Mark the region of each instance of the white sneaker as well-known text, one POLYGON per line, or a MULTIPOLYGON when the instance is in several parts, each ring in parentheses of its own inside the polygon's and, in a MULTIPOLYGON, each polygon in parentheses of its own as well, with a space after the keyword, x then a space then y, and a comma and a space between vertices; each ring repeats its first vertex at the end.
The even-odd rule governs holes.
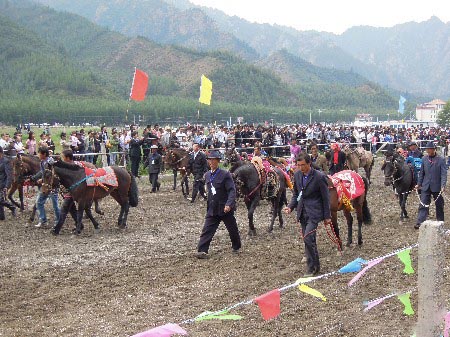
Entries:
POLYGON ((190 197, 185 198, 189 201, 192 201, 192 198, 190 197))
POLYGON ((36 228, 40 228, 46 226, 47 224, 47 222, 45 222, 39 221, 35 226, 36 228))

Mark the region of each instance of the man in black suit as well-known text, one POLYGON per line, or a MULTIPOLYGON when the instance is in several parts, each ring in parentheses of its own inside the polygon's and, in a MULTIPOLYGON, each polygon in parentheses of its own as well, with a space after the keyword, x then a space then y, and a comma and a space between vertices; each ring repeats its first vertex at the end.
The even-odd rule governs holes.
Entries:
POLYGON ((204 200, 208 200, 205 194, 205 190, 204 185, 205 185, 204 176, 208 169, 208 165, 207 161, 206 156, 200 149, 200 145, 197 143, 193 143, 193 152, 190 156, 189 165, 191 172, 193 173, 194 179, 192 195, 192 198, 186 198, 194 203, 197 195, 199 191, 204 200))
POLYGON ((442 194, 445 188, 447 179, 447 167, 444 158, 436 154, 436 148, 433 142, 428 142, 425 148, 428 155, 422 158, 422 163, 416 188, 417 190, 421 190, 417 222, 414 228, 419 229, 422 222, 423 222, 427 219, 429 212, 429 208, 431 201, 431 194, 435 202, 436 210, 436 217, 437 221, 444 221, 444 200, 442 194))
POLYGON ((330 204, 327 177, 322 172, 318 171, 311 167, 311 159, 309 155, 305 153, 301 153, 296 159, 297 168, 299 168, 295 174, 295 183, 291 201, 287 207, 285 207, 285 211, 288 215, 296 207, 297 215, 297 221, 301 222, 303 239, 305 244, 305 252, 307 260, 307 272, 304 277, 314 276, 319 273, 320 269, 319 257, 316 240, 316 232, 319 222, 323 220, 329 225, 331 221, 330 204))
POLYGON ((156 145, 151 145, 150 149, 151 153, 148 156, 144 164, 144 168, 148 166, 149 180, 152 185, 152 188, 151 193, 155 193, 158 189, 159 192, 160 184, 158 181, 158 176, 160 172, 162 160, 162 156, 157 152, 158 150, 158 146, 156 145))
POLYGON ((207 158, 211 170, 205 173, 205 178, 208 190, 207 210, 205 218, 205 221, 199 241, 198 246, 197 258, 202 259, 208 258, 208 252, 210 244, 217 229, 221 221, 223 221, 228 231, 231 240, 233 253, 240 253, 241 241, 237 224, 234 214, 236 207, 235 199, 236 197, 236 191, 234 182, 230 173, 219 168, 219 164, 221 156, 218 151, 211 151, 207 158))

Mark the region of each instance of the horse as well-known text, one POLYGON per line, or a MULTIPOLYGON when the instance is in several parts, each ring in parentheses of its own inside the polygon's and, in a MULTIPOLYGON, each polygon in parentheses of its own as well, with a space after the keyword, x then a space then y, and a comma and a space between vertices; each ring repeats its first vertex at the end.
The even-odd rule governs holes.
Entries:
POLYGON ((271 220, 268 229, 268 233, 272 232, 275 220, 278 215, 279 221, 279 226, 281 229, 284 225, 284 221, 282 215, 282 209, 284 204, 287 204, 286 193, 286 184, 284 175, 279 168, 275 167, 267 180, 272 180, 266 186, 261 182, 258 171, 254 165, 249 163, 239 166, 232 174, 232 176, 236 186, 237 197, 243 197, 248 212, 249 228, 248 235, 249 237, 257 235, 253 220, 254 211, 262 198, 261 193, 263 188, 267 187, 267 199, 269 199, 271 203, 271 220))
POLYGON ((168 165, 173 171, 173 190, 177 189, 176 188, 177 174, 179 170, 182 176, 181 181, 182 193, 185 198, 189 197, 189 184, 188 177, 191 173, 189 167, 189 158, 190 160, 189 152, 181 148, 168 148, 163 158, 164 164, 168 165))
MULTIPOLYGON (((350 246, 353 242, 353 217, 349 205, 347 205, 338 198, 337 188, 333 185, 332 180, 328 178, 331 217, 333 229, 338 241, 339 249, 343 248, 342 247, 337 219, 337 213, 342 210, 346 219, 348 228, 347 246, 350 246)), ((362 234, 362 223, 371 224, 371 216, 367 201, 367 194, 369 186, 369 182, 367 178, 361 177, 364 183, 364 193, 350 201, 351 205, 356 212, 358 224, 358 244, 360 247, 363 243, 362 234)))
MULTIPOLYGON (((13 176, 12 183, 10 188, 8 191, 8 196, 9 200, 23 211, 24 210, 23 191, 23 187, 27 179, 37 174, 40 170, 40 160, 38 156, 27 154, 19 154, 11 161, 13 176), (19 192, 19 196, 20 204, 14 200, 13 195, 17 189, 19 192)), ((34 220, 36 212, 36 203, 34 203, 31 215, 30 216, 29 221, 31 224, 34 220)), ((95 204, 95 209, 96 213, 101 215, 105 214, 101 210, 98 202, 96 199, 95 204)), ((82 162, 86 167, 94 169, 96 168, 94 164, 87 162, 82 162)))
POLYGON ((374 159, 373 154, 369 151, 365 150, 362 148, 358 148, 352 149, 347 144, 342 150, 346 156, 346 164, 349 169, 357 172, 360 167, 364 168, 367 179, 370 185, 370 179, 371 173, 374 163, 374 159))
POLYGON ((232 173, 239 167, 245 164, 249 164, 249 161, 242 157, 236 149, 235 147, 231 147, 226 149, 224 155, 224 160, 223 162, 225 166, 227 166, 231 165, 231 167, 229 170, 230 173, 232 173))
POLYGON ((99 225, 90 212, 90 207, 93 201, 98 200, 110 195, 114 198, 121 207, 118 220, 118 226, 125 229, 127 225, 127 218, 130 206, 135 208, 138 204, 138 189, 134 176, 124 168, 115 166, 108 167, 114 172, 118 183, 117 187, 101 184, 93 186, 88 186, 86 181, 89 177, 86 173, 85 168, 79 165, 60 161, 51 164, 47 164, 43 177, 42 192, 47 195, 50 191, 50 187, 54 179, 59 179, 60 183, 69 191, 73 198, 78 203, 76 233, 81 234, 81 223, 84 210, 93 223, 95 230, 98 230, 99 225))
POLYGON ((400 221, 402 221, 409 218, 406 208, 406 204, 409 193, 412 191, 414 183, 414 177, 412 169, 401 155, 388 151, 385 155, 385 160, 381 168, 384 173, 385 178, 384 182, 385 186, 392 186, 398 198, 401 210, 400 217, 400 221))

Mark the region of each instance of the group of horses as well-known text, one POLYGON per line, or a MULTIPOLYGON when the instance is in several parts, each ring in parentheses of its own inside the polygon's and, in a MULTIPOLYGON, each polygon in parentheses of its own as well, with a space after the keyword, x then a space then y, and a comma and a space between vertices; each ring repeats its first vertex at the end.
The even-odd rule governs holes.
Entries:
MULTIPOLYGON (((134 176, 124 168, 115 166, 111 167, 117 179, 118 185, 115 187, 104 186, 100 187, 87 185, 86 178, 85 167, 95 171, 96 167, 92 164, 84 161, 82 165, 68 163, 58 160, 51 164, 47 164, 42 179, 42 183, 41 192, 47 195, 62 185, 77 203, 76 233, 81 234, 83 213, 84 211, 93 224, 96 231, 99 229, 99 224, 93 216, 91 212, 91 207, 94 202, 97 214, 103 214, 99 206, 98 201, 110 194, 121 207, 118 220, 118 226, 124 229, 127 225, 127 218, 130 206, 135 208, 138 204, 138 188, 134 176)), ((19 154, 11 162, 13 177, 11 187, 8 192, 8 198, 12 203, 24 211, 23 186, 29 183, 31 177, 38 173, 41 169, 40 160, 37 156, 24 154, 19 154), (14 200, 13 195, 17 190, 19 192, 20 204, 14 200)), ((36 204, 34 204, 32 212, 29 221, 33 223, 36 211, 36 204)))
MULTIPOLYGON (((79 165, 66 163, 58 160, 52 164, 47 165, 43 176, 42 193, 48 193, 60 183, 72 196, 78 205, 76 233, 81 231, 83 211, 87 215, 97 230, 99 225, 90 211, 92 203, 95 203, 95 209, 97 213, 102 214, 97 201, 110 194, 121 207, 118 222, 119 227, 126 227, 128 214, 130 206, 135 207, 138 203, 138 191, 135 179, 129 171, 121 167, 112 167, 118 182, 118 187, 103 188, 87 185, 85 168, 79 165)), ((230 148, 225 151, 224 158, 224 163, 231 166, 230 171, 235 182, 238 197, 242 198, 247 208, 248 224, 248 236, 255 236, 254 212, 262 199, 267 199, 271 205, 271 217, 267 230, 272 233, 277 216, 280 227, 284 227, 284 222, 282 212, 283 206, 287 204, 287 183, 283 172, 286 162, 281 158, 269 158, 269 162, 273 165, 272 174, 273 179, 266 181, 261 180, 261 174, 253 164, 241 156, 235 148, 230 148), (265 188, 267 193, 262 193, 265 188)), ((346 155, 348 168, 357 171, 359 167, 364 167, 367 176, 363 179, 366 192, 350 201, 355 210, 358 224, 358 246, 363 243, 361 230, 363 222, 371 222, 370 213, 367 203, 367 194, 370 182, 370 176, 373 165, 373 155, 368 151, 359 149, 343 148, 346 155)), ((37 173, 40 169, 40 162, 38 157, 29 155, 19 155, 12 161, 13 171, 13 183, 8 195, 11 201, 23 210, 23 186, 29 177, 37 173), (17 189, 19 191, 20 205, 11 197, 17 189)), ((173 189, 177 188, 177 173, 180 171, 182 191, 185 197, 189 196, 189 152, 180 148, 166 149, 163 159, 165 166, 173 171, 173 189)), ((340 201, 335 187, 329 180, 329 188, 333 230, 340 248, 342 244, 337 219, 337 213, 342 210, 347 221, 348 229, 347 246, 353 242, 353 219, 350 209, 340 201)), ((408 175, 402 163, 394 158, 387 157, 383 168, 386 176, 386 182, 391 181, 395 187, 398 194, 405 197, 401 200, 402 210, 402 218, 407 216, 405 205, 407 195, 402 194, 407 188, 403 182, 408 175), (402 180, 397 179, 398 175, 402 176, 402 180)), ((95 169, 92 164, 84 163, 85 166, 95 169)), ((30 220, 34 220, 35 206, 30 220)))

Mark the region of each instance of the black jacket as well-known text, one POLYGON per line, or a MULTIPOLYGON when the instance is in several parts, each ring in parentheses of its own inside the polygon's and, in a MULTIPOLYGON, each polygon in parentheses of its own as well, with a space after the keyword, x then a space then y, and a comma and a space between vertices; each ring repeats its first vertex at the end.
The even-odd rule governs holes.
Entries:
POLYGON ((129 144, 129 156, 132 157, 140 157, 141 155, 141 148, 142 142, 141 140, 132 138, 129 144))
POLYGON ((194 157, 194 153, 190 154, 189 166, 192 173, 193 173, 195 181, 196 180, 202 180, 205 173, 208 169, 208 166, 206 156, 202 151, 199 151, 195 157, 195 160, 194 157))
POLYGON ((4 188, 8 188, 11 186, 12 180, 12 171, 10 163, 10 160, 6 157, 4 157, 0 159, 0 193, 4 188))
POLYGON ((215 173, 211 177, 211 171, 206 172, 205 177, 208 191, 207 210, 207 216, 225 216, 224 209, 225 206, 230 206, 232 210, 230 213, 233 213, 236 209, 236 191, 234 182, 230 173, 227 171, 221 169, 217 169, 215 173), (212 186, 214 186, 215 194, 212 193, 212 186))
POLYGON ((157 152, 156 152, 152 154, 151 155, 150 153, 146 160, 146 162, 144 164, 144 168, 147 167, 148 167, 148 172, 149 174, 160 173, 161 164, 162 160, 162 156, 157 152))
POLYGON ((338 157, 338 163, 336 164, 334 164, 334 151, 331 151, 330 165, 330 169, 329 171, 330 175, 332 175, 343 170, 346 160, 346 156, 344 152, 340 151, 339 150, 338 157))

